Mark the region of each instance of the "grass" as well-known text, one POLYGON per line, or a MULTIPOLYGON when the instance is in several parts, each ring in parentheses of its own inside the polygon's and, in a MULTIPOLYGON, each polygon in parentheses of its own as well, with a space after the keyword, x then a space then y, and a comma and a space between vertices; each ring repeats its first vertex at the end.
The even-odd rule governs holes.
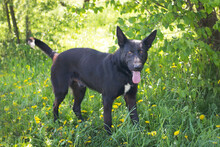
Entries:
MULTIPOLYGON (((60 124, 53 122, 52 107, 54 97, 50 81, 50 67, 53 62, 39 50, 33 50, 24 44, 18 45, 11 43, 5 43, 6 45, 1 44, 0 48, 2 55, 1 59, 0 80, 0 146, 214 146, 219 146, 220 142, 220 127, 219 108, 217 103, 206 103, 207 96, 216 100, 219 99, 218 87, 210 87, 211 83, 207 83, 204 79, 198 81, 198 77, 192 75, 192 67, 186 63, 181 63, 175 60, 171 55, 163 56, 159 54, 158 46, 161 44, 155 44, 151 49, 149 53, 149 58, 142 73, 142 80, 138 87, 139 91, 137 95, 137 103, 140 122, 139 126, 133 126, 130 120, 129 114, 122 96, 115 100, 113 108, 113 135, 109 136, 105 131, 103 125, 103 109, 101 95, 91 90, 87 90, 82 106, 83 117, 87 120, 84 122, 79 122, 72 111, 72 105, 74 100, 70 91, 60 107, 60 124)), ((117 19, 113 17, 103 18, 109 13, 108 9, 97 15, 91 12, 87 16, 83 16, 84 27, 82 27, 77 30, 69 28, 69 30, 64 33, 58 31, 55 36, 47 35, 42 36, 36 33, 39 38, 49 42, 50 46, 60 52, 71 47, 90 47, 105 51, 110 47, 115 45, 115 38, 111 32, 115 29, 117 19)), ((109 15, 114 16, 119 13, 115 12, 115 15, 109 15)))

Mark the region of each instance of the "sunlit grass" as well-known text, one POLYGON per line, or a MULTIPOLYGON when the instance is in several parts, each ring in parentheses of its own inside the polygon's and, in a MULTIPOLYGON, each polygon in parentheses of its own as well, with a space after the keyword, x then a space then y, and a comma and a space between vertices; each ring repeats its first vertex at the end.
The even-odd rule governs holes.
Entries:
MULTIPOLYGON (((54 123, 53 120, 52 108, 54 97, 50 80, 50 69, 52 61, 39 50, 33 50, 29 47, 25 45, 16 46, 11 43, 6 46, 1 45, 0 50, 9 51, 7 55, 1 57, 0 82, 0 146, 96 146, 218 146, 220 143, 220 115, 217 110, 216 105, 212 104, 207 111, 202 111, 198 108, 205 97, 203 93, 204 89, 196 87, 197 83, 192 84, 196 77, 191 76, 192 67, 187 63, 180 62, 162 51, 157 50, 158 44, 154 45, 149 52, 149 58, 142 72, 142 80, 138 87, 137 101, 137 105, 140 122, 138 126, 132 124, 122 95, 114 101, 112 112, 113 128, 113 135, 110 136, 105 132, 103 122, 103 110, 102 99, 100 94, 91 90, 87 90, 82 106, 82 114, 86 121, 82 123, 77 119, 72 110, 74 100, 70 90, 60 107, 60 123, 54 123)), ((119 12, 108 13, 112 8, 108 8, 105 12, 96 15, 90 11, 87 16, 82 16, 84 27, 76 28, 68 28, 65 33, 59 32, 44 35, 34 34, 59 52, 75 47, 88 47, 97 49, 103 51, 108 51, 108 48, 115 45, 115 37, 112 33, 116 27, 116 17, 112 17, 119 12)), ((198 85, 205 81, 200 80, 198 85)), ((209 96, 215 97, 214 94, 209 96)), ((220 82, 216 81, 219 85, 220 82)))

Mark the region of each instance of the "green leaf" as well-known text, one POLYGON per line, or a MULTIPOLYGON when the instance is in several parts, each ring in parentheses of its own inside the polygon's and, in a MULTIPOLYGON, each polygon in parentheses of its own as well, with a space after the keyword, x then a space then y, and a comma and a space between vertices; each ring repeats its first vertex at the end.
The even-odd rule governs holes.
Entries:
POLYGON ((210 28, 206 27, 205 29, 207 34, 209 35, 207 36, 211 36, 212 34, 212 30, 211 32, 210 28))
POLYGON ((172 11, 172 4, 171 2, 168 6, 168 9, 171 13, 172 11))
POLYGON ((135 23, 136 19, 136 17, 130 17, 128 21, 131 23, 135 23))

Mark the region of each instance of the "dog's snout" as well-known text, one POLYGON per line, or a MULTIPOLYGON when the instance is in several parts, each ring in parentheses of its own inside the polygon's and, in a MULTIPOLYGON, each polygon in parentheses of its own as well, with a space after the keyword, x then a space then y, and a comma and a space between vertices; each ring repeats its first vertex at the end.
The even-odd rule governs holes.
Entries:
POLYGON ((143 66, 140 59, 137 57, 135 57, 134 60, 133 64, 134 70, 141 70, 143 66))
POLYGON ((140 63, 134 63, 134 70, 141 70, 142 68, 142 64, 140 63))

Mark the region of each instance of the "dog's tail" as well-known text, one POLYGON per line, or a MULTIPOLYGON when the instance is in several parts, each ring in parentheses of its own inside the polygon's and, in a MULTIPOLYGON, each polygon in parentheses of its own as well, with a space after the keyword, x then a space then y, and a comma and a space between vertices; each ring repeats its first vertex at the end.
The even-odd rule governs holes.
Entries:
POLYGON ((28 44, 33 48, 36 46, 34 45, 38 46, 45 54, 47 54, 54 62, 56 58, 59 54, 51 49, 49 46, 40 40, 32 37, 31 36, 28 40, 28 44))

